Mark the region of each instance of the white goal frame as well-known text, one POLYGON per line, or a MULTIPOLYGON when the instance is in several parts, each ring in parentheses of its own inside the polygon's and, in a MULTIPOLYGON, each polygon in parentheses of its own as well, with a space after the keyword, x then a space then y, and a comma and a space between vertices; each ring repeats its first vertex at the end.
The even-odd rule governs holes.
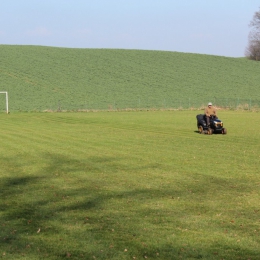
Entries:
POLYGON ((9 113, 8 104, 8 92, 4 91, 0 91, 0 94, 5 94, 6 98, 6 113, 8 114, 9 113))

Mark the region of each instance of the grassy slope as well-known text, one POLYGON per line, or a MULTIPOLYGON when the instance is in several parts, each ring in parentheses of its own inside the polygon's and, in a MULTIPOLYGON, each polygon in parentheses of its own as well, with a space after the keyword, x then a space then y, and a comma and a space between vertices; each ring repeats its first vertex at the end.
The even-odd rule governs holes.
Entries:
POLYGON ((258 113, 238 112, 218 112, 229 131, 229 135, 200 135, 196 132, 195 111, 169 112, 157 112, 81 113, 12 113, 8 116, 0 114, 1 131, 0 162, 0 198, 0 258, 7 259, 143 259, 197 259, 258 260, 260 255, 259 190, 260 179, 259 175, 260 137, 257 129, 260 123, 258 113))
MULTIPOLYGON (((10 93, 10 110, 27 110, 64 109, 76 109, 120 107, 158 107, 176 105, 177 100, 183 100, 187 103, 189 98, 192 105, 212 100, 216 97, 256 99, 260 101, 259 82, 259 73, 260 63, 255 62, 240 58, 229 58, 216 56, 156 51, 120 50, 94 49, 75 49, 29 46, 10 46, 0 45, 0 90, 6 90, 10 93)), ((3 94, 0 98, 3 100, 3 94)))

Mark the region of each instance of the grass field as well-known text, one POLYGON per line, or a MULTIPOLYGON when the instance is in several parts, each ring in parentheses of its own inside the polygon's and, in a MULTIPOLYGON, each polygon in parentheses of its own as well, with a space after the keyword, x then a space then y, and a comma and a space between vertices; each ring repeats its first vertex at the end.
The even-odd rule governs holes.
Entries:
MULTIPOLYGON (((0 91, 8 91, 10 111, 22 111, 67 110, 71 111, 96 109, 155 108, 177 108, 181 107, 188 108, 193 107, 198 108, 210 101, 219 106, 228 106, 231 99, 233 106, 248 104, 253 107, 256 103, 260 108, 259 77, 260 63, 241 58, 231 58, 207 55, 160 51, 126 50, 100 49, 75 49, 34 46, 16 46, 0 45, 0 91)), ((0 94, 0 110, 5 110, 4 96, 0 94)))
POLYGON ((260 136, 258 130, 260 118, 258 113, 244 112, 218 111, 220 116, 228 130, 228 135, 201 135, 197 133, 195 115, 201 111, 150 111, 146 112, 53 113, 22 113, 0 114, 1 133, 0 158, 0 197, 0 258, 5 259, 177 259, 230 259, 259 260, 260 252, 260 178, 259 171, 260 149, 260 136))

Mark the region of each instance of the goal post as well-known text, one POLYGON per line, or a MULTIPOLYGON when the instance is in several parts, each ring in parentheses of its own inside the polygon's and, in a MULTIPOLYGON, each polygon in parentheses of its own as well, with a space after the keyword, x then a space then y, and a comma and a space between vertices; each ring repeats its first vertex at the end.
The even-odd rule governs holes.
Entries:
POLYGON ((8 114, 9 113, 8 106, 8 92, 6 91, 0 91, 0 94, 5 94, 6 100, 6 113, 8 114))

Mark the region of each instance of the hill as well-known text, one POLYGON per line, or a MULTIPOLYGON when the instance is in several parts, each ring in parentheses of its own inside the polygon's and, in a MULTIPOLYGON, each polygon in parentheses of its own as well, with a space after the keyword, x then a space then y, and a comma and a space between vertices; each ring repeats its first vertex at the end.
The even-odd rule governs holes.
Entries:
MULTIPOLYGON (((67 110, 120 108, 149 108, 190 106, 197 107, 209 101, 216 103, 234 101, 238 103, 245 102, 260 102, 259 81, 259 75, 260 63, 241 58, 231 58, 216 56, 184 53, 156 51, 102 49, 79 49, 33 46, 18 46, 0 45, 0 91, 9 91, 9 109, 15 111, 37 111, 62 109, 67 110)), ((1 94, 1 108, 4 109, 4 98, 1 94)))

